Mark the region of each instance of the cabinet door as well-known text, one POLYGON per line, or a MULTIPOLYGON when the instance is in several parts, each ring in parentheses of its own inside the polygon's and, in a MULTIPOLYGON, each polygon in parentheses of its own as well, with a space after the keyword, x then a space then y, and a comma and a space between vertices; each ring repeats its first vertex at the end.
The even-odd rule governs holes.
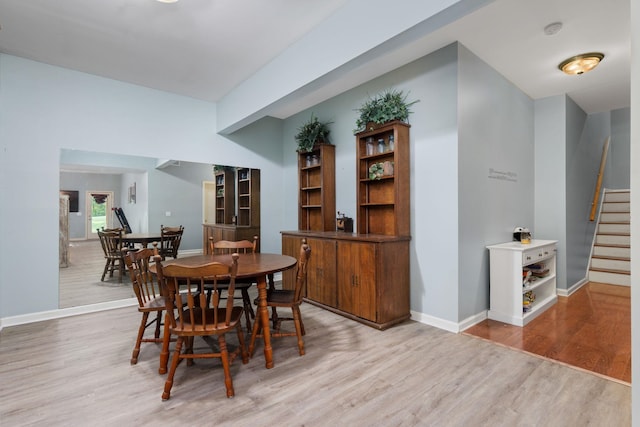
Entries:
POLYGON ((348 242, 340 241, 338 245, 338 308, 359 317, 376 322, 376 281, 375 244, 348 242))
MULTIPOLYGON (((301 242, 301 238, 297 236, 283 235, 282 238, 282 254, 285 255, 291 256, 297 259, 299 253, 301 242)), ((282 272, 282 288, 284 289, 293 290, 295 286, 295 279, 296 269, 292 268, 282 272)), ((313 251, 312 254, 313 257, 313 251)))
POLYGON ((332 307, 336 307, 337 303, 336 284, 336 240, 312 239, 307 239, 307 243, 311 249, 311 255, 308 263, 307 272, 307 298, 332 307))

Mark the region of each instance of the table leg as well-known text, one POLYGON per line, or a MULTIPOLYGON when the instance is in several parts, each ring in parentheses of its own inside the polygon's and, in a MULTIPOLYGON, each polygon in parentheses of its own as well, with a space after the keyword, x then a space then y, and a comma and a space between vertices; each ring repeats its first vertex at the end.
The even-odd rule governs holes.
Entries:
POLYGON ((258 295, 258 307, 256 321, 259 321, 262 328, 265 348, 264 347, 265 363, 266 368, 269 369, 274 366, 273 359, 273 353, 271 344, 270 325, 270 320, 267 305, 267 284, 265 276, 260 276, 257 281, 258 295))
POLYGON ((169 317, 167 313, 165 313, 164 325, 163 340, 160 355, 159 374, 164 374, 167 372, 167 368, 169 356, 170 330, 169 332, 169 317))

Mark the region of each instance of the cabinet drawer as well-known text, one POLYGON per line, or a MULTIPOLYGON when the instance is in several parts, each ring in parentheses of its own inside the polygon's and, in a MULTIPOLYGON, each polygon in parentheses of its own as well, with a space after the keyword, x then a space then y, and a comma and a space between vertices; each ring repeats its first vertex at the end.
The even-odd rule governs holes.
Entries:
POLYGON ((549 245, 524 251, 522 254, 522 265, 528 265, 536 262, 550 257, 556 253, 555 245, 549 245))

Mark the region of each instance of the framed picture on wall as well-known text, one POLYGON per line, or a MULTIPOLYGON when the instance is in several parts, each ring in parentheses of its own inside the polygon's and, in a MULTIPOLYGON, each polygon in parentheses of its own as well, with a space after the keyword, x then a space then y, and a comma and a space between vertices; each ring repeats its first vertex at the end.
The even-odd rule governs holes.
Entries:
POLYGON ((68 195, 69 197, 69 212, 79 212, 79 191, 71 190, 60 190, 60 194, 68 195))

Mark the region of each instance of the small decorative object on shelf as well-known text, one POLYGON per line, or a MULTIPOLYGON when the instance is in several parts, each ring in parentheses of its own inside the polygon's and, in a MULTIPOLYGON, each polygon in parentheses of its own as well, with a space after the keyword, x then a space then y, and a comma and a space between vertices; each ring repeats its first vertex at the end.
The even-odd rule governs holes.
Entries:
POLYGON ((385 161, 383 164, 383 176, 393 176, 394 174, 394 162, 390 161, 385 161))
POLYGON ((331 122, 321 122, 312 113, 310 120, 302 125, 298 130, 298 132, 295 136, 295 139, 298 143, 298 152, 308 152, 312 151, 315 144, 322 143, 330 144, 329 138, 330 130, 328 126, 331 122))
POLYGON ((395 143, 394 136, 395 135, 391 134, 389 136, 389 142, 388 146, 390 151, 393 151, 395 148, 395 143))
POLYGON ((346 217, 345 213, 341 213, 339 210, 337 213, 338 214, 336 220, 336 229, 339 231, 349 232, 353 232, 353 218, 347 217, 346 217))
POLYGON ((356 122, 356 127, 354 134, 367 130, 373 130, 377 125, 381 125, 396 120, 406 123, 408 123, 408 117, 411 112, 409 107, 418 102, 418 100, 407 102, 407 95, 400 90, 388 89, 372 98, 370 98, 357 110, 360 114, 356 122))
POLYGON ((380 162, 372 164, 369 168, 369 179, 373 180, 377 180, 381 178, 384 174, 384 168, 383 163, 380 162))
POLYGON ((368 137, 366 140, 366 155, 368 155, 369 156, 374 154, 374 148, 373 137, 368 137))

